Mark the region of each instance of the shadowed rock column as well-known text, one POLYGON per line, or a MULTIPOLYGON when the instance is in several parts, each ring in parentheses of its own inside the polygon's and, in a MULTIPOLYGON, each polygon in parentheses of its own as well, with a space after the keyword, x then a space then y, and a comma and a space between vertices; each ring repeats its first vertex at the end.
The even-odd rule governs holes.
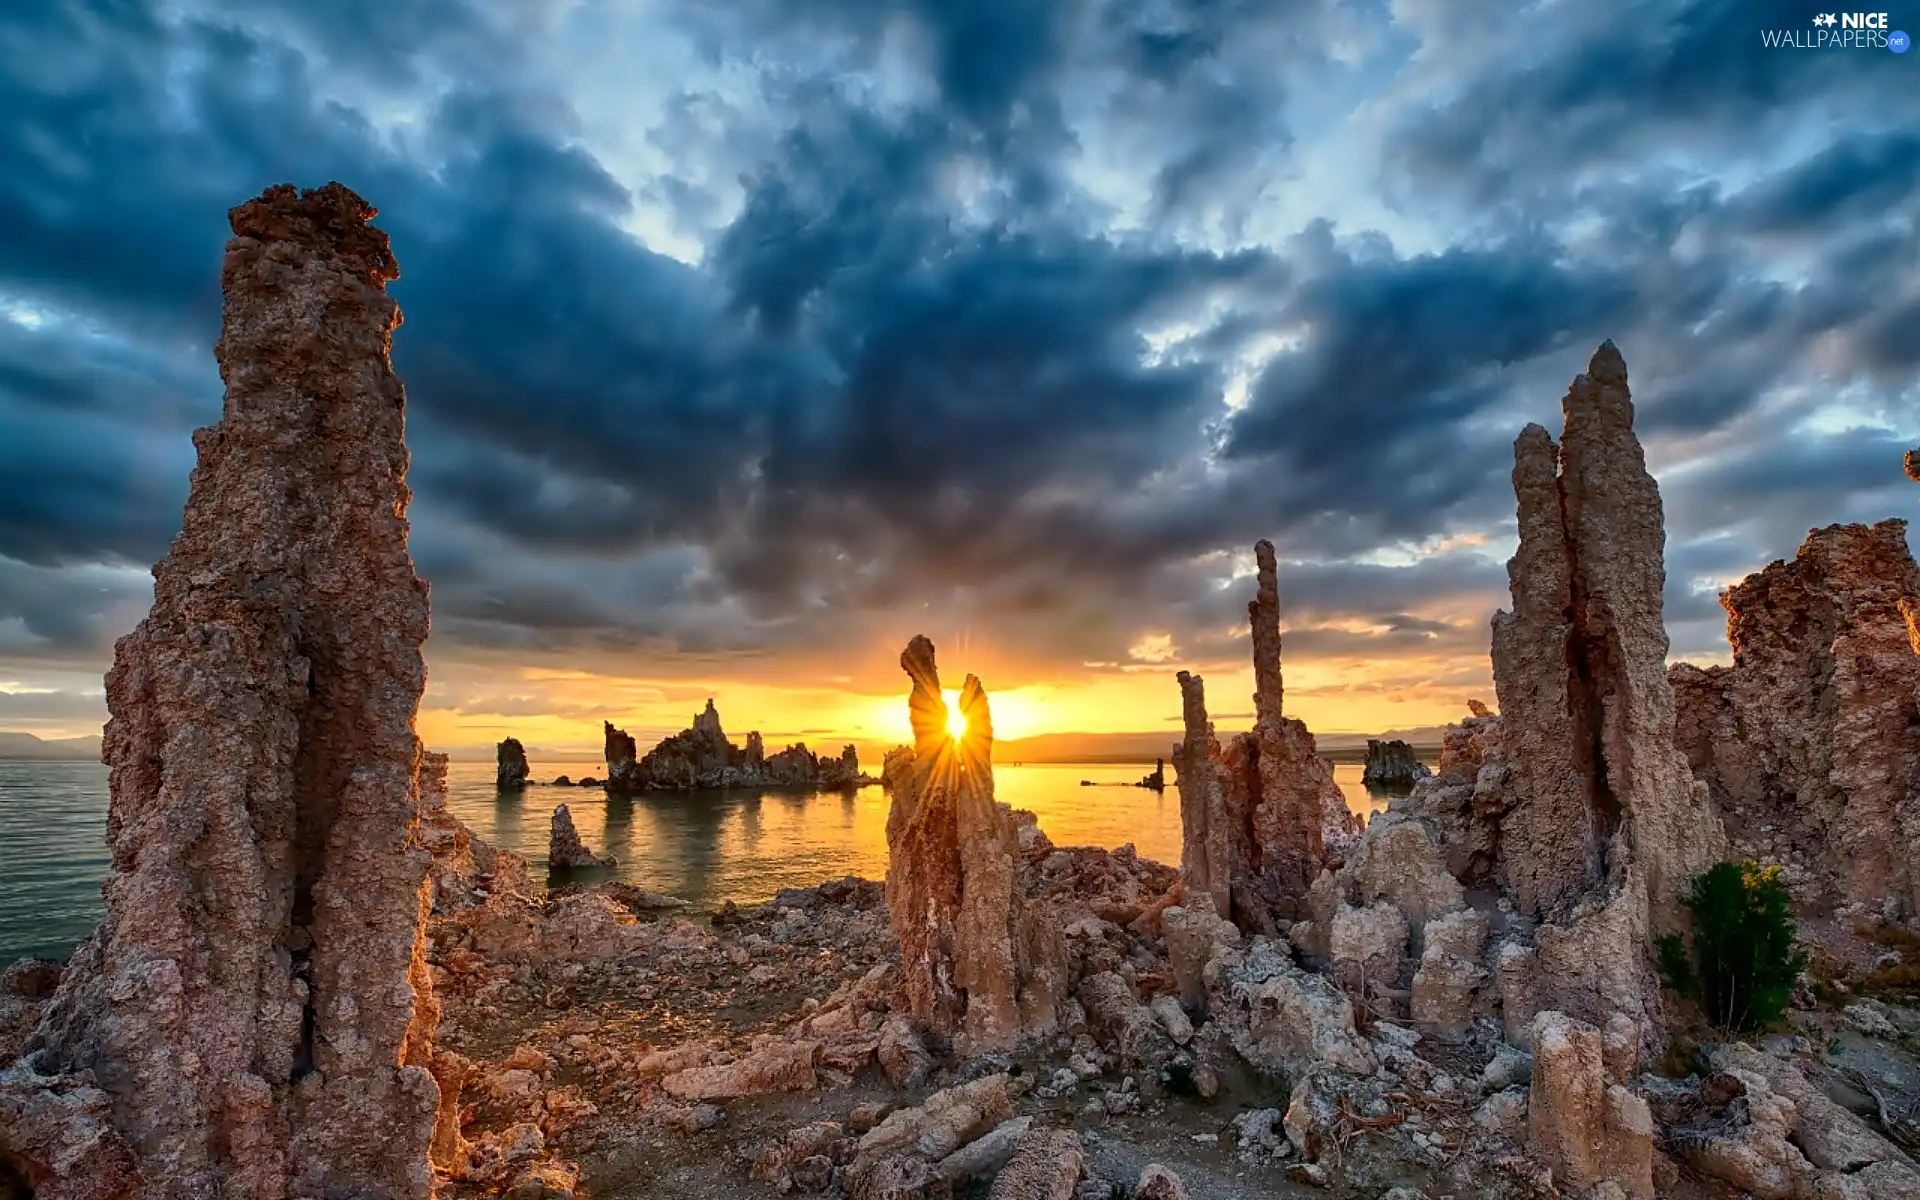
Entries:
MULTIPOLYGON (((1283 685, 1276 559, 1273 545, 1264 538, 1256 543, 1257 595, 1248 605, 1256 687, 1254 696, 1258 750, 1259 799, 1253 810, 1253 831, 1260 868, 1272 887, 1270 899, 1283 901, 1303 898, 1325 864, 1324 826, 1325 792, 1333 787, 1330 774, 1315 754, 1314 739, 1301 722, 1289 722, 1283 715, 1283 685)), ((1342 812, 1345 803, 1333 788, 1342 812)))
POLYGON ((1205 895, 1219 917, 1231 917, 1231 893, 1237 853, 1232 816, 1228 810, 1221 752, 1205 707, 1203 678, 1182 670, 1177 677, 1182 693, 1184 739, 1173 751, 1182 822, 1182 866, 1187 904, 1197 905, 1205 895))
POLYGON ((1020 1032, 1014 828, 1011 819, 994 801, 991 762, 992 729, 987 697, 977 677, 967 676, 959 701, 967 732, 957 740, 948 731, 948 708, 941 695, 933 644, 923 636, 912 639, 900 661, 912 681, 910 709, 915 739, 912 760, 895 778, 888 821, 889 867, 886 886, 889 913, 901 946, 905 990, 911 1015, 945 1036, 961 1035, 969 1052, 1012 1048, 1020 1032))
POLYGON ((548 861, 550 869, 562 871, 615 866, 615 859, 595 855, 580 838, 567 805, 561 804, 552 813, 548 861))
POLYGON ((1502 884, 1525 912, 1537 915, 1633 865, 1644 879, 1656 930, 1671 930, 1682 921, 1676 900, 1690 877, 1724 853, 1725 836, 1675 743, 1675 704, 1665 665, 1668 646, 1662 615, 1664 532, 1661 497, 1636 436, 1624 362, 1612 342, 1605 342, 1565 395, 1563 440, 1558 447, 1540 426, 1527 426, 1515 443, 1520 545, 1508 569, 1515 608, 1493 619, 1493 664, 1515 801, 1500 823, 1502 884))
POLYGON ((604 742, 604 757, 607 769, 606 785, 608 790, 618 792, 634 790, 637 786, 638 752, 636 742, 629 734, 607 722, 603 722, 604 742))
POLYGON ((227 307, 217 353, 227 391, 222 421, 194 434, 199 455, 180 533, 156 569, 151 614, 116 646, 104 747, 111 789, 106 920, 76 959, 37 1037, 36 1069, 92 1073, 157 1197, 428 1196, 436 1087, 428 1070, 434 1013, 422 948, 427 856, 417 843, 419 745, 414 732, 428 623, 427 590, 408 557, 404 391, 387 358, 400 313, 384 287, 399 274, 385 235, 366 224, 375 211, 346 187, 278 187, 234 210, 221 279, 227 307))
POLYGON ((1256 543, 1257 594, 1248 606, 1254 661, 1256 723, 1249 744, 1238 739, 1227 760, 1253 758, 1258 787, 1250 807, 1250 860, 1264 905, 1286 919, 1305 917, 1308 891, 1324 869, 1338 866, 1363 827, 1350 812, 1326 762, 1318 756, 1316 740, 1302 720, 1285 717, 1276 559, 1272 543, 1263 539, 1256 543))

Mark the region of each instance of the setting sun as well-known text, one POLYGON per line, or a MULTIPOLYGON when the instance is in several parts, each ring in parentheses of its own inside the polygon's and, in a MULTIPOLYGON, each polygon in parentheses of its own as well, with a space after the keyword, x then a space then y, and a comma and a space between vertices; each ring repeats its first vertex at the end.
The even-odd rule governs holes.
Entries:
POLYGON ((959 694, 956 690, 943 689, 942 695, 947 711, 947 730, 951 737, 957 740, 964 738, 966 731, 966 721, 959 704, 959 694))

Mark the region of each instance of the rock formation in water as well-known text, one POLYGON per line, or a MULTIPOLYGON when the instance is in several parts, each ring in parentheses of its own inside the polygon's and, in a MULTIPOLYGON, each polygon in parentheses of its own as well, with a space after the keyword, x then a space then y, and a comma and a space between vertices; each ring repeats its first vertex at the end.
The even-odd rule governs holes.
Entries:
POLYGON ((1697 775, 1707 781, 1739 855, 1784 865, 1787 882, 1800 900, 1826 908, 1850 900, 1886 907, 1890 918, 1920 917, 1920 792, 1920 660, 1908 621, 1920 602, 1920 571, 1908 549, 1905 521, 1890 520, 1874 525, 1837 525, 1811 531, 1791 562, 1776 561, 1723 594, 1734 661, 1728 668, 1675 664, 1669 671, 1679 706, 1680 741, 1697 775))
POLYGON ((603 722, 604 740, 604 760, 607 766, 606 786, 609 791, 620 792, 638 790, 635 786, 638 758, 636 741, 623 730, 617 728, 610 722, 603 722))
POLYGON ((1668 642, 1662 618, 1665 540, 1661 499, 1636 435, 1624 361, 1607 341, 1566 393, 1561 444, 1539 426, 1527 426, 1515 443, 1520 546, 1508 566, 1514 609, 1494 617, 1492 653, 1511 803, 1498 816, 1500 885, 1524 914, 1537 918, 1609 881, 1616 887, 1645 885, 1658 930, 1679 925, 1678 897, 1694 874, 1721 858, 1725 839, 1675 740, 1675 705, 1666 669, 1668 642))
POLYGON ((1154 771, 1141 779, 1135 786, 1156 791, 1164 791, 1166 784, 1166 776, 1165 771, 1166 763, 1164 759, 1157 759, 1154 771))
MULTIPOLYGON (((422 952, 428 856, 420 846, 416 712, 423 686, 428 594, 408 555, 404 390, 387 357, 399 310, 384 289, 398 272, 385 235, 366 224, 375 211, 342 185, 305 191, 279 185, 233 211, 222 273, 224 328, 216 349, 227 391, 221 422, 202 431, 182 529, 155 570, 154 607, 119 645, 107 680, 111 866, 104 922, 73 959, 22 1066, 0 1076, 8 1109, 26 1119, 0 1122, 0 1163, 22 1154, 19 1135, 71 1111, 71 1172, 112 1171, 122 1140, 146 1178, 146 1196, 427 1196, 438 1090, 430 1070, 436 1009, 422 952)), ((72 1181, 41 1179, 47 1195, 109 1194, 72 1181)))
POLYGON ((1221 749, 1207 716, 1202 678, 1181 671, 1184 736, 1173 752, 1182 807, 1183 862, 1188 892, 1211 895, 1217 912, 1245 928, 1265 929, 1275 920, 1301 916, 1312 883, 1327 867, 1337 867, 1361 829, 1304 723, 1282 715, 1283 687, 1275 553, 1270 541, 1257 542, 1258 594, 1248 605, 1254 655, 1256 726, 1221 749))
POLYGON ((1368 739, 1363 775, 1363 786, 1391 791, 1408 791, 1421 780, 1430 777, 1431 771, 1418 757, 1412 746, 1400 739, 1388 740, 1368 739))
POLYGON ((830 790, 843 790, 859 786, 862 780, 857 751, 853 744, 846 744, 838 758, 819 757, 817 761, 817 777, 820 788, 830 790))
POLYGON ((847 745, 838 758, 821 757, 800 742, 768 756, 759 731, 749 732, 745 748, 734 746, 725 734, 714 702, 709 699, 704 710, 696 715, 690 728, 665 739, 636 761, 634 739, 607 723, 608 790, 618 792, 671 791, 739 787, 846 789, 873 782, 861 773, 855 747, 847 745))
POLYGON ((530 773, 530 767, 523 746, 517 739, 509 737, 499 743, 497 749, 497 761, 496 784, 499 790, 520 790, 527 786, 530 773))
POLYGON ((614 866, 614 858, 594 855, 580 837, 573 823, 569 809, 564 803, 555 807, 552 816, 548 858, 549 868, 555 870, 575 870, 614 866))
POLYGON ((913 683, 909 703, 915 739, 912 764, 903 766, 893 789, 887 824, 888 855, 887 904, 900 945, 906 999, 912 1016, 943 1035, 961 1037, 971 1051, 1005 1050, 1014 1046, 1020 1031, 1016 889, 1017 841, 1013 818, 993 800, 992 729, 988 699, 977 677, 967 676, 958 699, 967 734, 957 739, 948 732, 948 708, 941 694, 933 644, 925 637, 915 637, 901 655, 901 664, 913 683))

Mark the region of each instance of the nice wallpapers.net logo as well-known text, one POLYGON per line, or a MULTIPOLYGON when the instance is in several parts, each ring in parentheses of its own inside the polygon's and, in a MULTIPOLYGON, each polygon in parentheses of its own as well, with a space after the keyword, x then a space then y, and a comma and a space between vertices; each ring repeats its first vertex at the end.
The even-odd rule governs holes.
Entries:
POLYGON ((1761 31, 1763 46, 1772 49, 1830 50, 1837 49, 1885 49, 1902 55, 1910 48, 1911 40, 1905 31, 1892 28, 1888 14, 1883 12, 1822 12, 1812 15, 1809 27, 1796 29, 1765 29, 1761 31))

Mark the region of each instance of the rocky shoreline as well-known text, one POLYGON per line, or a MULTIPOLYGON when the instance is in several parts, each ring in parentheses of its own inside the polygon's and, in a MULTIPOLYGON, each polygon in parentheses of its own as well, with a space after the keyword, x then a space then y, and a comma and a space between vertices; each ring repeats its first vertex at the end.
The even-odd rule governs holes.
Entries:
MULTIPOLYGON (((1727 594, 1734 664, 1714 672, 1666 664, 1662 504, 1635 434, 1624 360, 1608 342, 1567 390, 1560 439, 1530 425, 1514 444, 1520 543, 1509 568, 1513 607, 1491 623, 1497 713, 1479 702, 1447 734, 1438 769, 1363 828, 1350 816, 1306 725, 1285 713, 1276 552, 1262 541, 1248 623, 1256 683, 1253 729, 1220 739, 1200 676, 1180 673, 1182 863, 1052 844, 1034 818, 994 800, 991 698, 969 675, 952 737, 932 643, 917 637, 900 654, 915 742, 886 756, 888 879, 845 879, 706 914, 624 883, 538 890, 524 860, 486 845, 446 810, 444 761, 414 737, 428 605, 406 550, 404 394, 388 363, 396 266, 361 199, 337 184, 303 193, 282 186, 235 210, 224 272, 226 415, 204 431, 183 532, 157 569, 154 611, 119 646, 109 683, 113 869, 106 922, 67 964, 15 963, 0 984, 0 1192, 47 1198, 840 1196, 1079 1200, 1266 1197, 1899 1200, 1920 1196, 1920 1013, 1897 1000, 1920 976, 1920 906, 1909 868, 1920 837, 1920 579, 1896 523, 1831 528, 1727 594), (1656 969, 1658 939, 1688 931, 1688 881, 1744 852, 1787 867, 1811 961, 1778 1028, 1736 1037, 1710 1024, 1656 969)), ((645 757, 608 725, 609 787, 694 787, 757 779, 859 779, 857 759, 732 746, 712 706, 645 757)), ((552 828, 557 856, 594 865, 563 807, 552 828)), ((502 746, 501 780, 527 778, 502 746)))

